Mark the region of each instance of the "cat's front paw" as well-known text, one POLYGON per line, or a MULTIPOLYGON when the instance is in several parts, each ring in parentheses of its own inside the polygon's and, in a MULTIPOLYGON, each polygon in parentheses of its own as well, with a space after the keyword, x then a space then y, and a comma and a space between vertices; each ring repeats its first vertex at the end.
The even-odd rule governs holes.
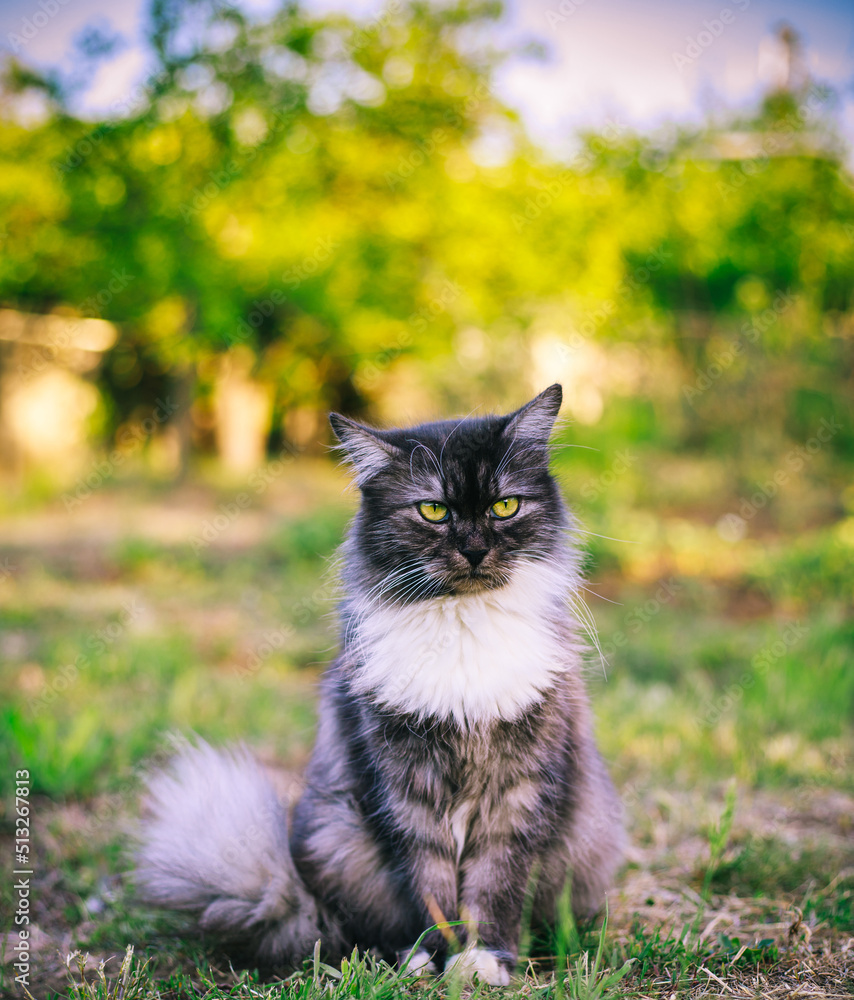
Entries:
POLYGON ((422 947, 415 951, 409 949, 398 952, 398 967, 404 975, 421 975, 425 974, 434 975, 438 973, 438 967, 433 955, 422 947))
POLYGON ((474 947, 465 950, 449 958, 444 969, 449 973, 454 969, 465 979, 470 980, 476 976, 484 983, 494 986, 506 986, 511 982, 512 957, 503 952, 496 952, 481 948, 474 947))

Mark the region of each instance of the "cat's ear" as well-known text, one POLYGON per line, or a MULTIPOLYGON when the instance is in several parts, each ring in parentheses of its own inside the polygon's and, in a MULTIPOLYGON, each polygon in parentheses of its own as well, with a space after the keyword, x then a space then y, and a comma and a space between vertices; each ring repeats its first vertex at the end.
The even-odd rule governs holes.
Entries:
POLYGON ((546 447, 562 403, 562 386, 556 383, 546 389, 531 401, 512 414, 504 433, 518 440, 527 440, 546 447))
POLYGON ((378 431, 358 423, 337 413, 331 413, 329 417, 330 423, 354 468, 358 485, 361 486, 388 465, 401 454, 400 449, 385 440, 378 431))

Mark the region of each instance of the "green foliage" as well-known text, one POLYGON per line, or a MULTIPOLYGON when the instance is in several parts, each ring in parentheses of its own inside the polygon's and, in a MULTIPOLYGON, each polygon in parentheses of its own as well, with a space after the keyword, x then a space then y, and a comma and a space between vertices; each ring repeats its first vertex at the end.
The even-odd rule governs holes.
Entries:
POLYGON ((290 674, 288 653, 265 643, 266 630, 238 663, 218 676, 198 661, 185 637, 179 634, 166 639, 126 638, 104 654, 90 656, 74 677, 66 669, 68 664, 62 660, 46 663, 45 687, 37 698, 22 699, 18 693, 3 709, 4 740, 0 744, 0 758, 7 776, 17 767, 28 766, 33 776, 33 790, 55 797, 89 795, 97 791, 112 791, 120 796, 114 808, 125 807, 138 791, 132 768, 157 751, 163 732, 192 730, 221 743, 240 730, 261 738, 273 733, 281 756, 303 751, 310 738, 313 722, 312 688, 290 674))
POLYGON ((701 941, 687 926, 681 934, 663 933, 659 927, 650 932, 636 922, 631 940, 622 952, 631 956, 636 974, 641 982, 666 978, 675 987, 685 988, 704 966, 725 974, 728 968, 754 968, 767 967, 778 961, 779 953, 773 941, 766 939, 751 944, 722 933, 713 941, 701 941))
POLYGON ((748 459, 772 437, 807 438, 822 417, 846 418, 832 448, 850 454, 854 446, 844 374, 851 366, 850 339, 844 333, 854 279, 854 195, 829 130, 830 93, 814 86, 732 125, 777 153, 743 160, 719 152, 719 130, 677 131, 666 141, 611 126, 587 137, 570 165, 551 162, 529 144, 517 119, 495 96, 491 76, 497 56, 469 43, 500 10, 494 3, 407 4, 365 22, 284 6, 266 20, 248 19, 236 7, 179 1, 153 4, 151 40, 160 61, 143 92, 101 123, 77 120, 65 110, 61 88, 12 63, 5 87, 13 95, 42 87, 51 110, 45 122, 25 127, 9 116, 0 123, 0 229, 7 234, 0 266, 0 302, 32 312, 66 309, 118 322, 122 334, 99 375, 108 432, 164 394, 191 395, 204 413, 225 351, 248 348, 256 376, 274 389, 274 426, 292 407, 371 409, 416 361, 421 380, 447 409, 476 398, 497 400, 519 384, 520 356, 544 329, 556 328, 570 354, 579 343, 643 345, 677 368, 683 391, 665 402, 662 386, 613 401, 601 429, 609 438, 741 450, 748 459), (489 350, 459 355, 461 331, 482 330, 489 350), (716 383, 713 393, 698 388, 704 377, 716 383))
POLYGON ((634 958, 628 958, 619 969, 608 969, 608 960, 605 956, 605 944, 608 921, 606 912, 594 949, 583 948, 570 905, 570 886, 568 882, 558 904, 558 917, 555 935, 557 954, 554 991, 555 1000, 603 1000, 622 995, 615 987, 633 970, 634 958), (576 956, 574 962, 569 961, 572 954, 576 956), (596 951, 591 963, 591 951, 596 951))
MULTIPOLYGON (((79 952, 73 952, 67 956, 66 964, 70 972, 74 964, 77 973, 71 975, 71 991, 68 1000, 143 1000, 150 995, 146 973, 146 963, 140 964, 134 961, 134 948, 129 944, 114 981, 108 981, 104 962, 99 963, 95 978, 88 978, 86 974, 86 957, 79 952)), ((34 1000, 28 989, 26 995, 34 1000)))
POLYGON ((710 895, 712 880, 719 866, 730 837, 735 812, 736 796, 736 784, 733 780, 727 790, 725 806, 719 821, 708 828, 709 852, 709 862, 703 884, 701 895, 704 902, 708 902, 710 895))
MULTIPOLYGON (((573 1000, 605 1000, 623 995, 623 990, 616 988, 631 972, 634 959, 629 959, 618 969, 603 968, 603 959, 607 921, 603 924, 595 956, 591 965, 589 951, 585 951, 575 960, 574 967, 568 968, 566 980, 566 996, 573 1000)), ((558 998, 563 995, 560 989, 557 993, 558 998)))
POLYGON ((23 710, 11 706, 4 711, 4 727, 7 735, 2 754, 7 774, 11 774, 14 767, 25 760, 34 771, 33 791, 59 796, 69 791, 80 793, 91 792, 96 775, 102 773, 106 762, 113 759, 115 743, 110 734, 103 731, 103 722, 99 706, 91 704, 83 707, 71 717, 60 718, 53 714, 43 713, 27 718, 23 710))
POLYGON ((340 510, 333 509, 326 511, 317 512, 310 517, 301 518, 293 523, 285 521, 278 535, 273 542, 273 550, 285 561, 296 560, 315 564, 320 559, 330 559, 340 544, 346 527, 346 522, 340 510))
POLYGON ((821 919, 830 919, 843 931, 851 928, 854 875, 850 869, 850 852, 811 848, 793 848, 776 837, 748 834, 730 853, 724 863, 718 863, 709 883, 716 892, 746 894, 771 898, 777 893, 800 894, 806 912, 821 913, 821 919))

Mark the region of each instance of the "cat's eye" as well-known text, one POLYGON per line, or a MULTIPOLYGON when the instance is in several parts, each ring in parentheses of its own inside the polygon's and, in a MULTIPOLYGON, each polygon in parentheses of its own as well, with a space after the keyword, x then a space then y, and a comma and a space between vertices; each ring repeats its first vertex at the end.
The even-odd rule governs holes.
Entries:
POLYGON ((447 506, 438 502, 432 501, 427 501, 419 503, 418 508, 421 515, 428 521, 435 523, 441 522, 447 519, 449 515, 447 506))
POLYGON ((509 497, 498 501, 492 505, 491 512, 495 517, 505 519, 511 517, 516 514, 519 508, 519 500, 515 497, 509 497))

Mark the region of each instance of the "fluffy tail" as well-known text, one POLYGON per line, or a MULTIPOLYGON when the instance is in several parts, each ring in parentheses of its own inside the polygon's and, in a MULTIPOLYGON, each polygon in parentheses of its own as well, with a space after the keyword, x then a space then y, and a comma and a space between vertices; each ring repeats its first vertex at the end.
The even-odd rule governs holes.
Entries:
POLYGON ((219 752, 200 740, 198 745, 183 749, 167 769, 151 776, 147 782, 149 815, 143 822, 136 857, 135 879, 140 897, 151 904, 198 913, 200 927, 236 939, 251 939, 261 959, 275 963, 298 962, 311 953, 315 941, 321 937, 317 904, 303 884, 293 864, 288 845, 287 810, 260 767, 244 746, 219 752))

